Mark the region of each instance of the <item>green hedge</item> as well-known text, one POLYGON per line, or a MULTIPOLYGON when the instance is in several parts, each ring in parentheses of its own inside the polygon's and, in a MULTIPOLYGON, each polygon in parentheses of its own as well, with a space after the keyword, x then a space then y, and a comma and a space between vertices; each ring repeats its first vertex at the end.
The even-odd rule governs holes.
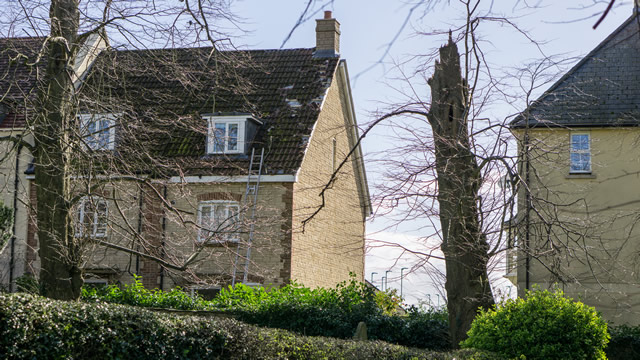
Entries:
POLYGON ((125 284, 120 287, 115 285, 104 286, 86 285, 82 288, 82 299, 87 302, 98 301, 105 301, 111 303, 147 307, 174 309, 183 310, 207 310, 211 308, 211 304, 199 297, 192 297, 177 287, 169 291, 162 291, 157 289, 149 290, 144 287, 140 277, 134 275, 134 281, 130 284, 125 284))
POLYGON ((609 331, 611 338, 609 343, 605 351, 609 360, 617 360, 640 359, 640 326, 636 326, 620 325, 622 326, 609 327, 609 331))
POLYGON ((493 310, 481 311, 474 320, 468 333, 469 338, 460 344, 464 347, 471 347, 499 353, 510 358, 524 355, 528 359, 555 359, 562 360, 579 359, 606 360, 604 349, 609 341, 607 325, 594 308, 565 297, 562 291, 558 290, 554 292, 536 290, 527 292, 524 299, 509 300, 496 306, 493 310))
POLYGON ((403 347, 378 341, 360 342, 319 337, 305 337, 281 330, 259 328, 228 319, 218 321, 205 318, 160 314, 129 306, 101 303, 64 302, 45 299, 34 295, 22 294, 0 294, 0 353, 7 359, 236 359, 455 359, 500 359, 490 354, 469 350, 447 353, 439 353, 403 347))
POLYGON ((336 288, 321 288, 311 289, 295 284, 273 289, 253 288, 240 284, 222 290, 219 296, 211 301, 205 301, 199 298, 192 299, 179 289, 169 292, 151 291, 145 289, 137 278, 132 284, 121 287, 111 286, 101 289, 83 289, 83 298, 87 301, 99 300, 137 306, 160 307, 188 310, 222 310, 232 312, 239 320, 257 325, 288 330, 304 335, 333 337, 347 339, 351 338, 359 322, 363 321, 367 324, 369 339, 385 341, 401 345, 436 350, 450 350, 447 313, 425 311, 412 307, 406 316, 392 315, 398 305, 393 293, 377 293, 371 288, 354 280, 338 284, 336 288))

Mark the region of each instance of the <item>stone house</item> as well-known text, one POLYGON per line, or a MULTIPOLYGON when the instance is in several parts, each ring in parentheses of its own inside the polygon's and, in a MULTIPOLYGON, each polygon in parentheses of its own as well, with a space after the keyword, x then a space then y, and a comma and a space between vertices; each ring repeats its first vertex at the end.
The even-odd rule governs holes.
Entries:
MULTIPOLYGON (((149 50, 119 50, 107 48, 99 54, 79 83, 78 136, 85 149, 77 154, 75 232, 88 243, 84 266, 88 282, 128 282, 133 274, 142 276, 145 287, 167 289, 179 285, 207 293, 236 282, 278 286, 294 280, 311 287, 332 286, 349 278, 351 272, 363 280, 365 219, 372 213, 361 149, 357 146, 358 132, 346 63, 339 55, 340 24, 327 12, 324 19, 317 20, 315 48, 271 50, 217 51, 212 48, 180 48, 149 50)), ((0 256, 0 263, 2 282, 7 288, 19 275, 38 272, 37 244, 32 213, 35 200, 34 164, 27 150, 7 158, 2 190, 4 204, 11 204, 12 195, 17 198, 15 238, 0 256)), ((13 122, 12 131, 28 128, 28 116, 13 122)))
POLYGON ((640 100, 640 30, 637 8, 631 17, 627 20, 553 85, 510 124, 519 144, 520 178, 528 184, 529 193, 522 187, 518 197, 518 216, 510 222, 514 230, 513 249, 508 255, 508 277, 517 285, 519 296, 536 285, 546 288, 558 286, 568 295, 596 308, 609 322, 640 324, 640 282, 638 254, 640 250, 639 203, 638 178, 640 174, 640 100))

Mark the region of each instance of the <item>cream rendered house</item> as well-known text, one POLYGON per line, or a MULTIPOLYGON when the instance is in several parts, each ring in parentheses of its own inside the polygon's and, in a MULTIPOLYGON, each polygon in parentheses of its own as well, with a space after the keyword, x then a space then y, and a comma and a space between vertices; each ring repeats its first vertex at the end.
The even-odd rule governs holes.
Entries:
POLYGON ((558 286, 568 295, 596 307, 608 321, 618 324, 627 323, 640 324, 640 25, 637 9, 632 16, 577 64, 516 119, 511 124, 512 131, 518 139, 520 161, 519 172, 523 183, 528 183, 530 191, 521 185, 518 200, 518 215, 512 222, 514 233, 514 249, 508 256, 508 277, 517 285, 519 296, 536 285, 545 288, 558 286))
MULTIPOLYGON (((344 158, 356 144, 358 133, 346 64, 339 56, 339 23, 327 12, 324 19, 317 20, 316 48, 217 52, 209 48, 191 48, 125 51, 108 49, 101 52, 82 84, 78 121, 87 151, 82 156, 90 165, 79 166, 76 211, 76 234, 92 245, 84 264, 87 281, 128 282, 134 274, 142 276, 146 287, 166 289, 179 285, 192 288, 206 294, 228 284, 239 282, 278 286, 295 280, 307 286, 332 286, 354 274, 363 280, 365 219, 372 213, 362 155, 359 146, 343 165, 323 197, 318 196, 344 158), (161 264, 189 264, 184 270, 161 264)), ((13 266, 12 275, 2 272, 2 284, 8 284, 23 273, 38 273, 37 244, 32 221, 22 220, 16 233, 16 248, 12 261, 3 253, 2 269, 13 266)), ((27 206, 18 205, 18 214, 28 212, 28 205, 34 203, 32 173, 23 165, 17 172, 21 178, 17 193, 27 206)), ((30 156, 22 152, 22 164, 29 164, 30 156)), ((13 188, 5 186, 2 190, 10 197, 13 188)))

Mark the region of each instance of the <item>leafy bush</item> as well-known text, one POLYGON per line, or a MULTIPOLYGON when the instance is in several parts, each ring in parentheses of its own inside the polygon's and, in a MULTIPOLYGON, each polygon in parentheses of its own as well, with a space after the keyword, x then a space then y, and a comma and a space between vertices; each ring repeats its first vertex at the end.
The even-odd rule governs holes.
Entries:
POLYGON ((112 285, 101 289, 83 288, 83 300, 88 301, 103 301, 138 306, 171 308, 185 310, 220 310, 232 312, 238 319, 252 324, 289 330, 305 335, 351 338, 359 322, 364 321, 368 328, 368 338, 376 340, 382 340, 397 344, 439 350, 445 350, 450 348, 446 313, 430 312, 412 308, 407 316, 389 315, 397 308, 398 298, 392 293, 376 293, 374 289, 354 280, 339 284, 336 288, 328 289, 322 288, 310 289, 294 283, 283 287, 267 290, 263 288, 252 288, 241 284, 223 289, 215 299, 207 301, 197 297, 193 299, 178 288, 168 292, 146 290, 142 285, 140 278, 136 278, 133 284, 121 288, 112 285))
POLYGON ((226 335, 212 322, 201 321, 196 318, 183 318, 165 315, 157 315, 151 312, 125 306, 101 303, 95 304, 55 301, 28 294, 0 295, 0 352, 6 359, 27 359, 36 358, 65 359, 69 358, 84 359, 139 359, 190 358, 194 359, 217 356, 223 351, 226 341, 226 335))
POLYGON ((17 291, 29 293, 34 294, 40 294, 40 285, 37 278, 31 274, 25 274, 15 279, 15 282, 17 287, 17 291))
POLYGON ((352 337, 358 322, 365 321, 371 315, 380 315, 384 312, 375 301, 375 291, 363 284, 353 280, 348 283, 341 283, 334 289, 317 288, 311 289, 294 284, 268 291, 263 288, 252 288, 239 284, 222 290, 217 298, 210 301, 213 307, 223 309, 232 309, 239 319, 251 323, 271 327, 275 327, 295 331, 303 334, 344 338, 352 337))
POLYGON ((202 310, 210 307, 208 303, 198 296, 192 297, 183 291, 178 287, 166 292, 157 289, 149 290, 144 287, 140 277, 134 275, 134 282, 130 284, 126 284, 121 287, 114 285, 110 285, 102 287, 84 286, 82 289, 82 299, 86 301, 97 301, 97 300, 120 304, 148 307, 177 309, 182 310, 202 310))
POLYGON ((367 323, 369 334, 369 338, 381 340, 406 346, 424 348, 435 350, 446 350, 451 348, 450 339, 448 333, 448 314, 442 310, 426 310, 411 306, 408 310, 406 316, 372 316, 367 319, 367 323))
POLYGON ((337 285, 336 289, 326 289, 322 288, 310 289, 295 284, 268 291, 262 288, 250 288, 240 284, 233 288, 223 289, 218 297, 211 301, 212 306, 223 309, 232 309, 240 320, 257 325, 284 329, 306 335, 351 338, 359 322, 364 321, 367 326, 368 339, 381 340, 401 345, 439 350, 450 349, 447 316, 437 312, 426 311, 413 307, 406 316, 391 314, 397 307, 397 299, 392 292, 386 293, 376 293, 374 289, 352 279, 337 285))
POLYGON ((45 358, 58 359, 271 359, 429 359, 491 360, 500 358, 482 351, 468 350, 445 353, 439 353, 402 347, 378 341, 360 342, 319 337, 305 337, 281 330, 259 328, 228 319, 218 321, 207 318, 161 314, 127 306, 114 304, 69 302, 55 301, 28 294, 0 294, 0 354, 7 359, 45 358))
POLYGON ((528 359, 606 359, 604 349, 609 339, 606 324, 593 308, 565 297, 560 290, 554 292, 538 291, 527 292, 525 299, 508 300, 493 310, 483 311, 476 317, 468 333, 469 338, 460 344, 464 347, 482 349, 502 354, 510 358, 524 355, 528 359))
POLYGON ((620 325, 622 326, 609 327, 609 331, 611 339, 605 351, 609 360, 617 360, 636 359, 640 358, 640 326, 636 326, 620 325))

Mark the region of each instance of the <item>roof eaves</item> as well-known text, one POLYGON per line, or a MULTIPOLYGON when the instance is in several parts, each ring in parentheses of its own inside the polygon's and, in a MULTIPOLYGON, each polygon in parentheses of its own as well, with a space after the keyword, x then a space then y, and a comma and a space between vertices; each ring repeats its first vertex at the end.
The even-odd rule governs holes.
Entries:
POLYGON ((345 60, 341 60, 338 66, 340 69, 340 75, 345 78, 343 80, 344 91, 349 104, 348 109, 348 117, 353 129, 350 133, 354 144, 357 144, 354 154, 356 162, 359 179, 358 183, 361 188, 361 191, 364 203, 364 217, 367 218, 374 212, 371 203, 371 198, 369 189, 361 146, 358 142, 360 140, 355 113, 355 108, 352 95, 348 72, 347 65, 345 60))

